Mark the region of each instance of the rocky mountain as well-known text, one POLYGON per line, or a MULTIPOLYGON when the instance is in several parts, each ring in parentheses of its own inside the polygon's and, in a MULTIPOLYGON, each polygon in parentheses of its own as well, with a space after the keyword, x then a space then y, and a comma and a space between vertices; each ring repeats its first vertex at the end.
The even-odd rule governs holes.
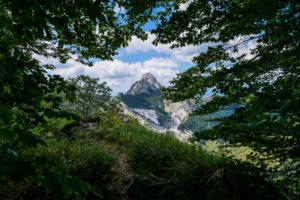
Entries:
POLYGON ((128 91, 124 94, 117 95, 121 102, 126 113, 138 119, 140 123, 158 132, 171 132, 176 135, 177 138, 185 139, 190 136, 190 132, 185 130, 178 130, 178 127, 191 110, 189 104, 185 102, 181 103, 173 103, 164 99, 162 95, 162 86, 152 74, 147 73, 142 76, 140 80, 135 82, 128 91))
POLYGON ((129 95, 138 95, 143 94, 153 96, 160 96, 161 94, 161 90, 162 86, 160 84, 156 79, 151 73, 147 73, 142 76, 141 80, 135 82, 127 92, 126 94, 129 95))
MULTIPOLYGON (((138 119, 140 123, 158 132, 170 132, 180 139, 185 140, 191 136, 192 132, 199 131, 217 124, 219 122, 206 122, 211 117, 232 115, 232 111, 221 111, 210 116, 188 116, 196 106, 193 102, 189 100, 182 102, 177 102, 175 103, 164 99, 162 95, 162 86, 152 74, 147 73, 142 76, 140 80, 135 82, 125 94, 119 94, 118 98, 121 102, 125 113, 130 115, 138 119)), ((202 102, 210 100, 208 98, 202 102)))

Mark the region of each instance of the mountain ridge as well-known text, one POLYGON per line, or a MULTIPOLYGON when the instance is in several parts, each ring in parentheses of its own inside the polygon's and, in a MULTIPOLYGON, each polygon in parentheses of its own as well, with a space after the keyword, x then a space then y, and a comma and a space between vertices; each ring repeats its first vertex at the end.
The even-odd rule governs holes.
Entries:
POLYGON ((229 116, 234 113, 233 109, 227 109, 218 111, 209 115, 197 116, 192 116, 190 115, 195 109, 211 100, 213 97, 208 97, 197 104, 191 100, 187 100, 180 102, 174 102, 164 99, 161 90, 163 87, 151 73, 147 73, 142 76, 140 80, 136 81, 125 94, 119 94, 118 97, 126 113, 135 118, 142 124, 151 129, 157 132, 163 132, 161 133, 169 132, 173 134, 179 139, 186 140, 191 137, 193 132, 197 132, 219 124, 219 121, 210 121, 211 119, 215 119, 216 115, 220 118, 229 116))

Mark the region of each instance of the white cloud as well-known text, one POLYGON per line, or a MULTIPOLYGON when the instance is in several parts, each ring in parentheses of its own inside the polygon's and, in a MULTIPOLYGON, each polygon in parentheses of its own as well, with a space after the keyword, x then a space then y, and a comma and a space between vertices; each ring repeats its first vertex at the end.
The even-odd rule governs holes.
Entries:
POLYGON ((157 57, 155 57, 145 61, 144 63, 144 67, 149 69, 154 68, 177 68, 179 66, 178 63, 177 63, 173 60, 169 58, 157 57))
POLYGON ((54 71, 49 71, 50 74, 58 74, 66 78, 76 76, 80 74, 85 74, 94 77, 99 77, 101 81, 106 81, 113 90, 115 95, 119 92, 126 92, 135 81, 139 80, 144 73, 150 72, 156 77, 161 84, 166 86, 170 80, 176 76, 176 74, 180 72, 182 65, 188 65, 192 63, 191 59, 200 52, 206 51, 207 47, 206 45, 202 46, 189 46, 172 49, 169 49, 170 45, 165 45, 159 44, 158 46, 154 46, 152 42, 156 36, 149 34, 148 40, 143 41, 135 37, 134 36, 128 47, 124 49, 121 56, 117 56, 115 60, 111 61, 96 61, 93 67, 89 67, 70 59, 67 63, 63 64, 56 60, 38 56, 34 56, 43 64, 51 64, 57 67, 54 71), (134 59, 135 61, 127 61, 129 62, 122 61, 122 57, 126 56, 126 58, 134 57, 137 58, 143 53, 152 52, 157 52, 150 59, 134 59))
POLYGON ((80 63, 73 60, 69 60, 66 64, 59 63, 59 61, 52 59, 48 59, 44 57, 38 56, 34 56, 43 64, 53 64, 57 68, 53 71, 49 71, 50 74, 57 74, 62 76, 66 78, 74 77, 80 74, 84 74, 93 77, 99 77, 101 81, 105 81, 113 90, 115 95, 119 92, 125 92, 129 89, 133 82, 139 80, 144 73, 150 72, 160 81, 162 85, 167 85, 169 80, 176 76, 176 73, 180 73, 178 69, 179 65, 171 59, 167 58, 159 57, 155 57, 150 59, 143 62, 137 62, 127 63, 117 59, 113 61, 99 61, 95 62, 93 67, 86 66, 80 63))
POLYGON ((133 54, 143 52, 155 51, 159 53, 168 53, 170 52, 169 45, 161 44, 160 44, 157 46, 153 45, 152 42, 154 41, 155 37, 156 36, 148 32, 148 36, 147 40, 144 41, 136 37, 137 36, 132 37, 132 40, 126 48, 126 52, 130 54, 133 54))
POLYGON ((175 48, 171 49, 169 44, 159 44, 156 46, 151 43, 155 40, 155 35, 148 33, 148 39, 144 41, 136 37, 133 37, 131 42, 129 44, 125 49, 126 54, 132 55, 133 54, 152 52, 154 52, 162 54, 169 57, 175 61, 188 63, 191 64, 192 62, 192 58, 197 55, 201 52, 203 52, 207 50, 207 45, 196 46, 190 45, 183 47, 175 48))

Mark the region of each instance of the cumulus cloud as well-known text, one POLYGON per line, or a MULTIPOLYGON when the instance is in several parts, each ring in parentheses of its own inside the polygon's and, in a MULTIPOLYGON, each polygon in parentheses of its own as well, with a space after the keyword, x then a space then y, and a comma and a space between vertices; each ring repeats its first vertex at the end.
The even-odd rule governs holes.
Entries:
POLYGON ((80 63, 73 60, 69 60, 66 64, 59 63, 59 61, 52 59, 48 59, 44 57, 38 56, 34 56, 43 64, 51 64, 57 67, 54 71, 49 71, 49 74, 57 74, 67 78, 78 76, 79 74, 83 74, 88 75, 92 77, 99 77, 101 81, 105 81, 114 91, 114 94, 127 91, 133 83, 135 81, 139 80, 143 74, 149 72, 153 74, 163 85, 167 85, 169 80, 175 77, 176 73, 179 73, 178 67, 179 65, 171 59, 167 58, 159 57, 155 57, 145 61, 141 62, 137 62, 127 63, 120 60, 116 59, 112 61, 99 61, 95 62, 93 67, 86 66, 80 63))
POLYGON ((168 68, 176 68, 178 67, 178 63, 177 63, 173 60, 169 58, 157 57, 155 57, 145 61, 144 64, 145 68, 149 69, 156 68, 154 69, 163 68, 161 69, 168 68))
POLYGON ((127 48, 125 49, 125 53, 131 55, 140 53, 155 52, 169 57, 175 61, 179 62, 183 62, 191 64, 192 62, 192 58, 194 57, 201 52, 202 52, 206 51, 209 44, 198 46, 189 45, 187 46, 176 48, 171 49, 169 44, 159 44, 156 46, 152 44, 155 38, 155 34, 148 33, 148 39, 144 41, 136 37, 133 37, 127 48))
POLYGON ((148 37, 147 40, 144 41, 134 36, 126 49, 125 49, 127 53, 132 54, 143 52, 146 53, 144 52, 154 51, 160 53, 169 53, 170 51, 169 46, 170 45, 160 44, 157 46, 153 45, 152 42, 154 41, 155 37, 155 35, 150 33, 148 33, 148 37))
POLYGON ((93 67, 89 67, 75 61, 75 59, 71 60, 64 64, 60 63, 56 60, 38 56, 34 56, 43 64, 52 64, 57 68, 53 71, 49 71, 50 74, 58 74, 66 78, 70 77, 74 77, 80 74, 85 74, 94 77, 99 77, 103 81, 107 82, 108 84, 113 90, 115 95, 119 92, 126 92, 135 81, 139 80, 144 73, 150 72, 162 83, 160 84, 167 86, 169 81, 176 76, 176 74, 183 70, 181 68, 182 64, 191 65, 193 57, 207 49, 207 45, 201 46, 189 46, 172 49, 170 49, 170 45, 166 45, 160 44, 156 46, 151 43, 156 37, 150 33, 147 40, 143 41, 135 37, 133 37, 127 48, 122 51, 123 56, 119 56, 112 61, 95 61, 93 67), (138 61, 124 61, 124 55, 127 58, 133 57, 137 58, 144 53, 148 53, 155 52, 154 56, 147 59, 134 59, 138 61))

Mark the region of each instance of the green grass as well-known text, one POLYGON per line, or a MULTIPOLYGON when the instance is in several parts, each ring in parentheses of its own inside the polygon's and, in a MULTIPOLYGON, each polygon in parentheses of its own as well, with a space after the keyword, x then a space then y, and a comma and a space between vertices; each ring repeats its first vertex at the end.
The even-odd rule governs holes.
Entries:
POLYGON ((53 118, 51 119, 47 119, 45 123, 39 125, 34 128, 33 131, 36 135, 42 135, 45 133, 47 133, 49 135, 55 135, 59 134, 63 127, 67 125, 68 124, 72 123, 72 120, 69 120, 65 118, 53 118))
MULTIPOLYGON (((114 132, 110 131, 103 139, 112 144, 117 144, 126 148, 128 156, 128 161, 135 174, 141 175, 149 178, 153 181, 153 185, 159 185, 161 188, 152 190, 147 187, 138 189, 143 193, 148 194, 148 199, 221 199, 231 199, 237 196, 242 199, 277 199, 281 197, 273 187, 262 178, 255 175, 253 171, 241 165, 234 164, 233 161, 221 156, 217 156, 201 149, 197 146, 182 142, 172 136, 153 132, 136 123, 120 123, 114 128, 114 132), (278 196, 274 197, 268 192, 264 191, 271 191, 278 196)), ((139 183, 140 186, 145 183, 139 183)))
POLYGON ((107 163, 111 165, 115 162, 115 159, 110 155, 105 152, 105 149, 100 146, 92 145, 88 143, 76 142, 71 142, 67 140, 47 140, 47 146, 39 146, 38 148, 26 153, 32 156, 38 157, 43 156, 48 158, 49 162, 58 162, 56 161, 63 162, 70 171, 75 171, 81 167, 87 165, 95 165, 98 163, 107 163))
POLYGON ((129 146, 129 155, 130 161, 136 170, 141 173, 150 173, 165 177, 182 176, 193 173, 193 171, 201 169, 215 168, 216 166, 220 166, 221 162, 220 158, 213 156, 194 145, 187 144, 182 142, 170 135, 159 134, 149 130, 137 124, 124 124, 118 127, 115 136, 116 141, 122 144, 129 146))
MULTIPOLYGON (((19 182, 12 181, 9 186, 11 194, 20 194, 11 196, 23 196, 28 199, 58 199, 64 197, 68 199, 75 199, 80 197, 84 199, 114 199, 118 198, 141 199, 205 199, 280 199, 280 196, 274 187, 261 178, 255 175, 245 166, 235 164, 230 160, 224 157, 211 154, 195 145, 184 143, 170 135, 160 134, 147 129, 136 122, 123 122, 114 116, 104 116, 97 130, 83 130, 72 133, 72 138, 55 138, 47 139, 47 145, 25 151, 23 157, 29 157, 33 160, 42 159, 46 167, 34 178, 43 180, 34 182, 30 179, 19 182), (82 196, 76 194, 77 189, 82 192, 82 196), (47 193, 47 189, 55 192, 47 193)), ((9 200, 18 198, 5 198, 9 200)), ((0 189, 0 197, 2 192, 0 189)))

